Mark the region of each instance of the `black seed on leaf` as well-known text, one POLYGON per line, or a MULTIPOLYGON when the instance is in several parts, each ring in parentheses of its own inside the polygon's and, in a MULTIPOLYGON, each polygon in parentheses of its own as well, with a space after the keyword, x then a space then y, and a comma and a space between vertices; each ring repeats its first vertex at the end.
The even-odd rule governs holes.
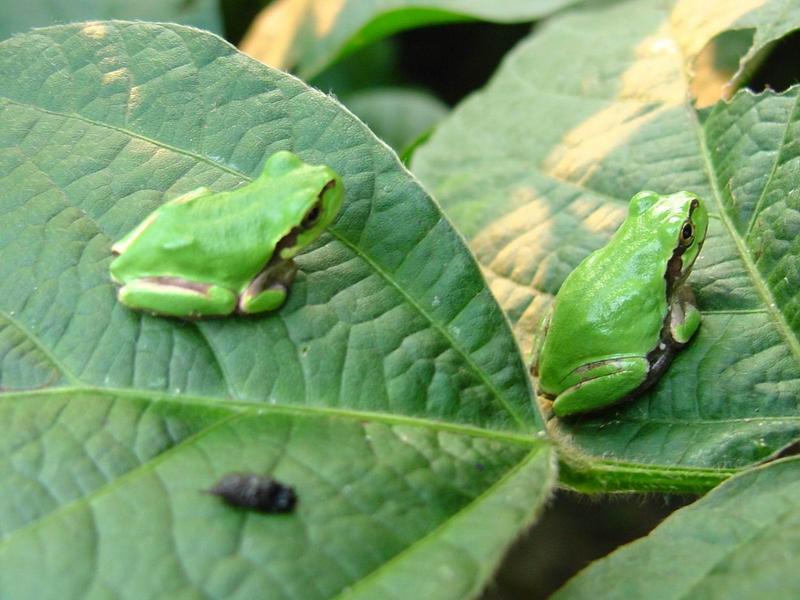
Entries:
POLYGON ((231 473, 225 475, 207 492, 220 497, 227 503, 232 506, 268 513, 285 513, 293 511, 297 501, 297 497, 293 488, 285 485, 271 478, 251 473, 231 473))

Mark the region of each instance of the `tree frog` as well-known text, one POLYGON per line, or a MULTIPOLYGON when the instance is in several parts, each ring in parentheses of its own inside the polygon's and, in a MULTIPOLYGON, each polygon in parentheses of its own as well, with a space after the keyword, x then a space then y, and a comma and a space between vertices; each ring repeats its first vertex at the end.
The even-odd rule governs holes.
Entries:
POLYGON ((110 266, 111 279, 120 285, 117 299, 126 306, 156 314, 186 318, 227 315, 233 312, 252 313, 274 310, 283 304, 296 271, 292 258, 320 235, 338 213, 344 194, 340 177, 330 167, 308 165, 292 152, 279 151, 267 160, 260 175, 250 183, 229 191, 213 192, 206 188, 198 188, 163 204, 111 248, 115 257, 110 266))
POLYGON ((687 344, 699 326, 701 317, 690 288, 684 284, 704 241, 708 223, 708 213, 701 199, 688 191, 664 195, 644 190, 631 199, 625 220, 606 245, 588 256, 566 278, 543 325, 544 336, 533 368, 540 394, 553 402, 553 412, 558 418, 594 411, 639 395, 653 384, 665 370, 678 350, 687 344))

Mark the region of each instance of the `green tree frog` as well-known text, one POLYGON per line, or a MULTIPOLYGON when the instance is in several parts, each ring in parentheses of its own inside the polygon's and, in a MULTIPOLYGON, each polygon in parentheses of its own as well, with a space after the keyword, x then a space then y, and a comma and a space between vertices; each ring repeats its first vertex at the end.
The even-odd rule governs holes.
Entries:
POLYGON ((644 190, 631 199, 626 218, 607 244, 584 259, 566 278, 543 325, 544 335, 533 370, 540 395, 552 401, 554 415, 561 417, 594 411, 637 396, 653 384, 666 369, 677 351, 687 343, 699 327, 701 317, 690 289, 685 282, 704 241, 708 223, 708 215, 702 199, 691 193, 682 191, 667 196, 644 190))
POLYGON ((338 213, 344 194, 340 177, 330 167, 308 165, 290 151, 279 151, 267 160, 260 176, 248 184, 229 191, 213 192, 206 188, 199 188, 163 204, 111 248, 115 257, 110 266, 111 279, 120 285, 117 299, 126 306, 156 314, 186 318, 227 315, 233 312, 252 313, 274 310, 283 304, 296 271, 292 258, 320 235, 338 213))

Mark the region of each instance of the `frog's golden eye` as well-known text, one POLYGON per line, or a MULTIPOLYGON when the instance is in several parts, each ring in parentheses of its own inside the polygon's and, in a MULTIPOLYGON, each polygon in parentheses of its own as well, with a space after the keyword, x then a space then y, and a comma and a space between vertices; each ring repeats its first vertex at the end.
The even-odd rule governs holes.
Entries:
POLYGON ((683 226, 681 231, 680 238, 680 243, 682 246, 686 246, 690 245, 694 238, 694 228, 691 222, 687 221, 683 226))

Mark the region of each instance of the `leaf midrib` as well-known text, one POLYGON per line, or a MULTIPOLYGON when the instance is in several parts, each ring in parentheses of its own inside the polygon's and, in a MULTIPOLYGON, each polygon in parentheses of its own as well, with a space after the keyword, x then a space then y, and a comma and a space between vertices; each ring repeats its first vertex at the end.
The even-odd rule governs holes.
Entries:
POLYGON ((248 412, 255 414, 282 414, 292 416, 316 416, 349 419, 361 422, 373 422, 385 424, 425 428, 443 432, 479 437, 516 445, 531 446, 542 441, 538 436, 510 431, 490 429, 467 424, 443 421, 417 416, 403 415, 307 404, 284 404, 258 400, 231 400, 219 397, 188 394, 172 394, 150 390, 131 388, 96 387, 85 385, 65 387, 53 387, 48 389, 7 392, 0 394, 0 401, 17 398, 29 400, 39 397, 54 397, 81 394, 103 395, 119 398, 130 398, 152 402, 204 407, 226 410, 240 414, 248 412))
MULTIPOLYGON (((512 405, 483 371, 477 366, 469 352, 462 348, 443 326, 433 319, 423 308, 421 304, 413 300, 392 277, 375 262, 369 255, 331 228, 327 231, 341 243, 351 249, 400 294, 450 345, 461 357, 477 377, 497 400, 522 431, 530 430, 533 425, 526 422, 517 412, 512 405)), ((110 129, 131 137, 191 158, 217 168, 240 178, 244 181, 252 181, 251 177, 240 171, 196 153, 170 145, 121 127, 91 119, 77 113, 70 113, 48 109, 29 103, 22 102, 0 95, 0 100, 24 107, 67 119, 75 119, 97 127, 110 129)), ((226 379, 225 383, 230 391, 235 392, 236 386, 226 379)), ((21 327, 21 330, 28 333, 29 337, 33 337, 31 333, 21 327)), ((316 91, 312 93, 323 95, 316 91)), ((37 345, 41 346, 37 339, 37 345)), ((67 372, 62 369, 66 376, 67 372)))
POLYGON ((74 112, 66 112, 47 109, 36 105, 15 100, 6 96, 0 96, 0 100, 13 104, 62 118, 78 120, 101 128, 113 130, 132 138, 147 142, 159 147, 194 159, 249 181, 253 179, 237 170, 198 154, 154 139, 144 135, 119 126, 94 120, 74 112))
POLYGON ((69 513, 91 503, 92 500, 112 492, 119 487, 125 485, 127 481, 147 472, 151 471, 174 454, 217 429, 234 421, 249 415, 244 411, 223 417, 210 425, 194 433, 165 451, 85 495, 60 506, 44 515, 40 518, 12 531, 0 540, 0 551, 15 539, 46 525, 51 520, 69 513))
POLYGON ((769 314, 779 333, 785 340, 794 357, 796 363, 800 365, 800 342, 793 334, 782 313, 778 310, 776 301, 771 292, 764 283, 757 268, 753 262, 742 239, 731 222, 723 204, 715 169, 710 157, 703 129, 699 122, 697 112, 691 108, 689 108, 694 129, 699 144, 703 162, 714 196, 714 201, 718 209, 720 220, 724 225, 735 244, 737 251, 757 293, 760 297, 767 313, 769 314))
MULTIPOLYGON (((683 104, 689 113, 690 120, 699 145, 700 152, 707 177, 709 181, 718 213, 718 218, 725 227, 736 246, 737 251, 757 293, 760 297, 778 332, 785 340, 795 358, 795 363, 800 364, 800 341, 793 334, 781 312, 777 310, 777 303, 769 290, 764 284, 756 267, 747 251, 744 242, 732 224, 723 202, 716 171, 706 141, 705 131, 700 123, 698 113, 688 101, 683 104)), ((688 92, 691 82, 687 67, 690 63, 691 58, 682 54, 683 59, 680 73, 684 81, 685 88, 688 92)), ((664 19, 670 30, 670 36, 673 40, 678 38, 674 31, 672 21, 668 17, 664 19)), ((784 149, 785 134, 777 155, 784 149)), ((761 193, 766 194, 767 183, 761 193)))
MULTIPOLYGON (((342 600, 358 593, 358 588, 370 584, 372 580, 377 580, 380 576, 394 565, 409 555, 430 543, 434 543, 437 537, 446 533, 449 528, 457 526, 457 520, 465 514, 478 508, 483 500, 493 494, 509 480, 526 467, 535 459, 544 448, 544 446, 534 448, 526 455, 510 468, 489 487, 461 508, 452 514, 439 525, 383 563, 371 572, 365 575, 345 592, 335 595, 332 600, 342 600)), ((556 467, 551 464, 550 473, 550 480, 539 488, 539 497, 550 492, 556 467)), ((534 502, 538 502, 539 498, 535 498, 534 502)))
POLYGON ((361 422, 380 422, 387 425, 399 425, 412 426, 468 436, 474 438, 482 438, 532 449, 528 456, 539 451, 547 445, 546 441, 537 437, 528 437, 518 434, 501 432, 412 417, 399 417, 394 415, 318 407, 223 401, 215 398, 198 396, 182 396, 176 397, 138 390, 80 387, 76 388, 53 388, 46 390, 0 394, 0 400, 16 397, 30 398, 40 396, 72 395, 76 393, 106 394, 117 397, 132 397, 160 402, 187 404, 191 401, 215 408, 231 409, 232 413, 222 417, 161 453, 109 482, 74 500, 58 507, 37 520, 12 531, 0 540, 0 550, 15 539, 44 526, 49 521, 89 504, 95 499, 111 492, 144 473, 151 472, 167 459, 221 427, 237 420, 266 413, 308 416, 312 415, 339 418, 345 418, 361 422))

